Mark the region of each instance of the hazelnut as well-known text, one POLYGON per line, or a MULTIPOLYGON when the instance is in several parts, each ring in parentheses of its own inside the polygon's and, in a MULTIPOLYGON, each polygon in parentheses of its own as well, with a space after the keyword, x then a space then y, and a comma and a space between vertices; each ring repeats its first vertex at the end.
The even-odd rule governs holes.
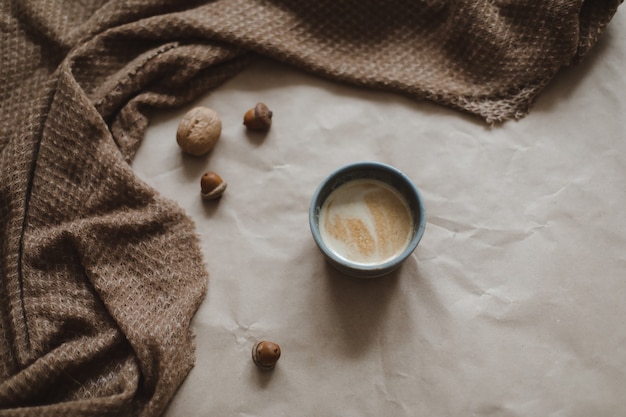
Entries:
POLYGON ((272 120, 273 112, 263 103, 257 103, 255 107, 248 110, 245 114, 243 123, 248 129, 262 131, 267 131, 270 129, 272 120))
POLYGON ((261 341, 256 343, 253 347, 252 352, 252 358, 255 364, 259 367, 263 369, 269 370, 274 368, 279 358, 280 358, 281 352, 279 345, 275 343, 267 341, 261 341))
POLYGON ((196 156, 200 156, 205 154, 212 150, 221 135, 222 125, 219 115, 213 110, 206 107, 195 107, 185 114, 179 124, 176 135, 176 139, 178 144, 184 152, 196 156))
POLYGON ((201 178, 201 195, 203 199, 208 200, 216 199, 222 196, 227 186, 227 184, 219 175, 211 171, 207 171, 201 178))

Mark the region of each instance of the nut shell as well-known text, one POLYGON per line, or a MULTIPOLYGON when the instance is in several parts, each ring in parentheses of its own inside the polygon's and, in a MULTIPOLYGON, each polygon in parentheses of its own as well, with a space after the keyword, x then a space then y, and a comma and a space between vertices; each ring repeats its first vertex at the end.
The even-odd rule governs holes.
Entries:
POLYGON ((271 126, 273 113, 264 103, 257 103, 255 107, 248 110, 245 114, 243 123, 249 130, 265 131, 269 130, 271 126))
POLYGON ((200 106, 192 109, 184 115, 179 124, 176 135, 176 139, 178 144, 183 151, 194 156, 201 156, 211 151, 219 140, 222 129, 222 123, 218 113, 209 108, 200 106))
POLYGON ((252 349, 252 358, 254 362, 258 367, 262 369, 269 370, 274 368, 281 355, 281 350, 279 345, 275 343, 267 341, 260 341, 255 344, 252 349))
POLYGON ((202 198, 206 200, 210 200, 215 199, 221 197, 225 190, 226 190, 227 184, 219 175, 211 171, 207 171, 201 178, 201 194, 202 198))

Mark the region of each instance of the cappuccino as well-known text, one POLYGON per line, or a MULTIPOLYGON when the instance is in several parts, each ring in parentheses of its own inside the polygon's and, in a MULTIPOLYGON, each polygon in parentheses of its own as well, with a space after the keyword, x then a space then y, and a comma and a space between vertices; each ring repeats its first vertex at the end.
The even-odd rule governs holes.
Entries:
POLYGON ((358 179, 344 183, 331 192, 323 203, 319 213, 319 229, 321 238, 329 249, 337 256, 351 262, 363 265, 375 265, 382 264, 401 254, 410 242, 413 234, 413 218, 406 200, 396 189, 381 181, 373 179, 358 179))

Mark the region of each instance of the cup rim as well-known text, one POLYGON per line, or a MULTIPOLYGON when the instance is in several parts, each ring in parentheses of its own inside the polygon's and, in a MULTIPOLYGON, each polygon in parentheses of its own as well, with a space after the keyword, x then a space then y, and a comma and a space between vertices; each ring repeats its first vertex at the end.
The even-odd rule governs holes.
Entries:
POLYGON ((424 233, 426 221, 424 202, 420 192, 408 176, 398 169, 390 165, 376 161, 360 161, 343 166, 331 172, 318 186, 312 197, 309 209, 309 224, 315 243, 329 261, 339 270, 353 276, 364 277, 376 277, 388 274, 398 267, 414 252, 424 233), (414 224, 414 232, 408 245, 399 255, 382 263, 371 265, 355 263, 338 256, 328 248, 322 239, 319 229, 319 211, 330 192, 348 181, 367 178, 376 179, 383 181, 401 193, 410 206, 414 224), (401 189, 376 175, 392 178, 402 185, 401 189), (359 176, 358 173, 376 173, 368 176, 359 176))

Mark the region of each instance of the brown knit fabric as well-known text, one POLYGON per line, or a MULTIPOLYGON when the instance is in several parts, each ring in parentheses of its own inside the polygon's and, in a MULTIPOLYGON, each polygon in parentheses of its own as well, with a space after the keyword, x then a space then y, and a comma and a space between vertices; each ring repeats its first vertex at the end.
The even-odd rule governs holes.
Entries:
POLYGON ((180 208, 137 179, 128 165, 141 141, 151 109, 179 106, 218 85, 260 54, 328 78, 435 101, 495 122, 525 115, 533 98, 561 67, 578 62, 598 38, 622 0, 405 0, 366 1, 306 0, 111 0, 1 0, 0 30, 0 415, 33 416, 160 415, 193 364, 193 345, 188 326, 207 288, 207 276, 193 225, 180 208))

